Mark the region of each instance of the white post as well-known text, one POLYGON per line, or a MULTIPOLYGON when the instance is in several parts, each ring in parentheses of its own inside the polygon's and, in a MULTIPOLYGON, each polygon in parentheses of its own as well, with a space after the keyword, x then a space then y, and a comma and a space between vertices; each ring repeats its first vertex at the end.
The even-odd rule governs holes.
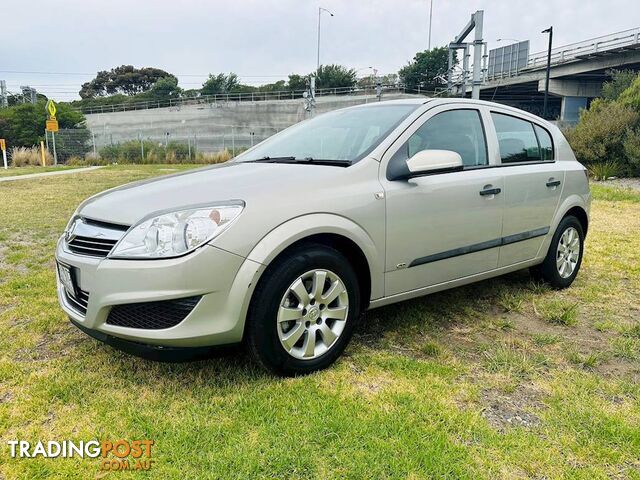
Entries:
POLYGON ((54 164, 56 167, 58 163, 57 158, 56 145, 55 136, 55 132, 51 131, 52 136, 53 154, 54 160, 54 164))
POLYGON ((8 165, 7 160, 6 150, 3 149, 2 152, 4 167, 5 170, 8 169, 8 165))

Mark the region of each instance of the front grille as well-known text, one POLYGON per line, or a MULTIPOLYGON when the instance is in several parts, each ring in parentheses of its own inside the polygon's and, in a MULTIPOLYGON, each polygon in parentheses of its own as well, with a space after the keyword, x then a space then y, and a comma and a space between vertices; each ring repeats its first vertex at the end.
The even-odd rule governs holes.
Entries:
POLYGON ((89 298, 89 293, 82 290, 78 289, 76 296, 72 296, 65 290, 64 292, 65 298, 68 304, 71 308, 84 316, 86 315, 89 298))
POLYGON ((133 328, 154 330, 170 328, 178 324, 185 319, 197 304, 202 296, 195 296, 186 298, 164 301, 159 301, 118 305, 114 306, 111 310, 107 319, 106 323, 110 325, 133 328))
POLYGON ((82 236, 77 236, 67 243, 70 252, 85 255, 101 257, 106 257, 117 243, 117 240, 98 239, 82 236))
POLYGON ((128 229, 128 227, 122 225, 112 224, 85 218, 77 218, 73 223, 66 235, 67 237, 66 245, 69 251, 76 254, 101 258, 105 258, 128 229))

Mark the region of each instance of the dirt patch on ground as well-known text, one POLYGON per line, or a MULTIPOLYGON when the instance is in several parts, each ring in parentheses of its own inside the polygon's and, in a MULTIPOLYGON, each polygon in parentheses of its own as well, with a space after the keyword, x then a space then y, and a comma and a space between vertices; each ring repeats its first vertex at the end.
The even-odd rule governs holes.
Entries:
POLYGON ((623 378, 627 379, 634 383, 640 383, 640 368, 637 363, 623 359, 613 358, 602 363, 595 367, 595 371, 604 377, 623 378))
POLYGON ((618 178, 612 180, 593 182, 598 185, 609 186, 615 186, 625 188, 629 188, 640 192, 640 178, 618 178))
POLYGON ((35 345, 30 348, 22 348, 17 350, 14 357, 16 361, 23 362, 38 362, 51 360, 69 355, 76 347, 80 337, 79 333, 69 326, 66 326, 63 331, 49 334, 40 337, 35 345))
POLYGON ((541 425, 541 419, 532 411, 544 408, 542 401, 542 392, 537 391, 533 382, 520 385, 514 392, 508 394, 491 389, 486 389, 482 391, 481 398, 481 403, 485 406, 482 413, 492 427, 501 432, 505 432, 510 427, 518 427, 532 428, 541 425))
POLYGON ((0 393, 0 404, 3 403, 10 403, 13 399, 14 398, 12 393, 9 391, 5 391, 0 393))

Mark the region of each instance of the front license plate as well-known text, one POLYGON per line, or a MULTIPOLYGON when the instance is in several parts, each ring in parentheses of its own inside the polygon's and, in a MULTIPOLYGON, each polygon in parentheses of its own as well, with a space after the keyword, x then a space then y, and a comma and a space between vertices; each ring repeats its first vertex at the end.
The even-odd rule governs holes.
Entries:
POLYGON ((65 265, 58 263, 57 265, 59 277, 62 284, 65 289, 69 295, 75 297, 75 290, 73 278, 71 268, 65 265))

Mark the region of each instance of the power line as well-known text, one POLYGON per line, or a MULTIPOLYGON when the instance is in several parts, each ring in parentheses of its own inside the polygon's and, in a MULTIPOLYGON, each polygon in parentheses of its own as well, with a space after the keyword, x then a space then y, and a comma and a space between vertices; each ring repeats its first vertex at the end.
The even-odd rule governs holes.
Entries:
MULTIPOLYGON (((95 76, 97 72, 90 73, 78 72, 63 72, 41 71, 29 71, 7 70, 0 70, 0 73, 19 74, 49 75, 66 75, 89 76, 95 76)), ((269 78, 286 77, 290 74, 275 74, 253 75, 242 75, 238 74, 238 77, 243 78, 269 78)), ((187 73, 172 73, 176 76, 191 77, 208 77, 210 73, 201 74, 187 73)))

